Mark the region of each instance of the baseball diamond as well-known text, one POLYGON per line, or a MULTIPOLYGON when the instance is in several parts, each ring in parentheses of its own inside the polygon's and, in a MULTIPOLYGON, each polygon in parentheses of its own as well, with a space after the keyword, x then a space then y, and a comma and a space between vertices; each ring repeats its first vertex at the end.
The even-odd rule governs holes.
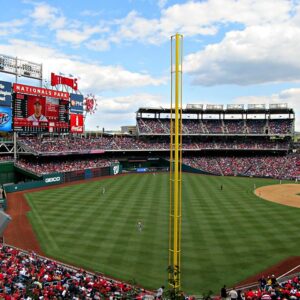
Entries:
MULTIPOLYGON (((58 187, 24 194, 30 205, 28 216, 43 252, 47 256, 127 281, 133 279, 139 284, 151 289, 165 281, 167 232, 168 191, 165 187, 168 180, 168 174, 144 174, 123 176, 104 179, 102 183, 109 188, 106 195, 110 200, 100 201, 98 192, 99 182, 95 181, 62 187, 58 187), (136 222, 139 218, 143 220, 143 230, 140 234, 136 229, 136 222)), ((300 224, 297 209, 262 200, 253 193, 253 184, 259 187, 278 184, 278 180, 207 176, 191 174, 184 174, 183 193, 184 197, 183 208, 184 215, 182 248, 183 254, 183 288, 190 293, 205 291, 208 285, 215 293, 225 281, 228 285, 233 285, 287 258, 298 254, 299 241, 293 238, 300 224)))

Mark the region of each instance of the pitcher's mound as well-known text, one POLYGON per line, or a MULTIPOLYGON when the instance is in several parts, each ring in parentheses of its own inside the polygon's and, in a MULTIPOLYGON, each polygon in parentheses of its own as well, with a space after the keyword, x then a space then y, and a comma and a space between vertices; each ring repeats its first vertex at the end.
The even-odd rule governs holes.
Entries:
POLYGON ((300 194, 300 184, 280 184, 276 185, 273 185, 261 187, 256 189, 255 192, 256 195, 266 200, 278 203, 284 205, 300 208, 300 194))

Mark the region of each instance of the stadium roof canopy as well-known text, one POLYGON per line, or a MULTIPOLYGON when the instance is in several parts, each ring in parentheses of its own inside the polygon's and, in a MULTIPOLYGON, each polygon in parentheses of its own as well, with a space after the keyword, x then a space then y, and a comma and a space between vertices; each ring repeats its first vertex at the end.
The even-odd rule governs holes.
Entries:
MULTIPOLYGON (((200 105, 188 104, 182 111, 183 114, 290 114, 294 115, 294 111, 292 108, 288 108, 287 104, 270 104, 268 108, 263 104, 249 104, 247 108, 244 108, 244 105, 227 105, 226 109, 223 105, 207 105, 204 109, 204 105, 200 105)), ((170 108, 156 107, 158 108, 152 107, 140 107, 136 113, 139 114, 170 114, 170 108)), ((173 111, 174 114, 174 108, 173 111)))

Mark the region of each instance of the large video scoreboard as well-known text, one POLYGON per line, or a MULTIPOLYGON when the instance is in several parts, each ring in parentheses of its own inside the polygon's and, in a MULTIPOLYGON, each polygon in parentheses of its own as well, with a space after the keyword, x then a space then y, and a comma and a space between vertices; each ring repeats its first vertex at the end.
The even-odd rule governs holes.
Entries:
POLYGON ((65 100, 57 99, 48 97, 44 97, 20 94, 17 93, 13 95, 13 112, 14 118, 13 122, 15 131, 25 131, 30 132, 34 131, 45 132, 68 132, 69 124, 69 102, 65 100))
POLYGON ((12 84, 6 82, 0 81, 0 131, 38 132, 73 133, 83 133, 83 96, 80 94, 75 94, 52 89, 30 86, 16 83, 12 84))
POLYGON ((69 93, 56 91, 43 88, 33 87, 20 84, 13 84, 13 112, 14 120, 13 118, 14 131, 39 132, 56 132, 61 133, 69 131, 69 93))

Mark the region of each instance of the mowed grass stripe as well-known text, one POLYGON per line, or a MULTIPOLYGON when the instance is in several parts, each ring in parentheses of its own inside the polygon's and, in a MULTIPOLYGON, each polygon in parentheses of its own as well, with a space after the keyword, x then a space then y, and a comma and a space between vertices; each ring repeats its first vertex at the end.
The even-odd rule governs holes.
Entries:
MULTIPOLYGON (((111 276, 126 280, 134 279, 147 288, 154 288, 167 283, 168 243, 169 196, 169 181, 168 174, 146 175, 135 174, 44 191, 30 193, 28 199, 30 204, 34 209, 28 214, 45 253, 67 262, 105 273, 111 276), (145 224, 142 233, 137 232, 136 224, 139 219, 145 224), (51 240, 55 240, 58 250, 51 244, 51 240), (106 188, 105 196, 101 194, 102 187, 106 188)), ((300 242, 295 236, 300 225, 298 209, 283 206, 260 199, 253 194, 253 187, 279 183, 274 180, 205 176, 184 173, 183 182, 182 273, 183 288, 188 292, 199 294, 206 290, 211 289, 217 292, 223 284, 232 285, 291 255, 297 255, 300 242)))

